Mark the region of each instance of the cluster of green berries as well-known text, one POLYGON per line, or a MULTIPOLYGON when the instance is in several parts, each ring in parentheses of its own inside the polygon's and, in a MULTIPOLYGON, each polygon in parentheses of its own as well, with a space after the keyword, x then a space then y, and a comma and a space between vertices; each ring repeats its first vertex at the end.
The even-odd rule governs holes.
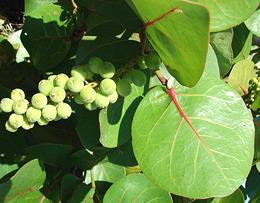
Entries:
POLYGON ((258 94, 259 96, 260 92, 260 77, 256 78, 254 78, 254 79, 250 81, 249 92, 249 98, 251 102, 254 102, 258 94))

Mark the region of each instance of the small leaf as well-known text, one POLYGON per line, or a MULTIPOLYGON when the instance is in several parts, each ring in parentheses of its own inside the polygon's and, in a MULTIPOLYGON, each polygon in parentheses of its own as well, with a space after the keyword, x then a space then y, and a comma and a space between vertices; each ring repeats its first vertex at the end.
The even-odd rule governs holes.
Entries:
POLYGON ((2 178, 9 173, 18 169, 18 165, 16 164, 8 165, 10 164, 0 164, 0 179, 2 178))
POLYGON ((202 0, 201 0, 193 0, 191 1, 197 2, 207 7, 209 10, 211 14, 211 31, 214 32, 228 29, 229 28, 233 27, 241 23, 247 19, 257 8, 259 4, 259 0, 238 0, 240 1, 234 0, 210 1, 202 0))
POLYGON ((123 202, 127 203, 134 202, 157 202, 170 203, 172 202, 170 194, 155 185, 142 174, 131 174, 121 179, 112 185, 109 189, 105 195, 104 199, 104 203, 108 203, 123 202))
POLYGON ((252 79, 256 77, 256 72, 254 68, 254 64, 251 60, 247 59, 246 60, 240 61, 237 63, 235 65, 232 69, 232 70, 228 78, 228 82, 229 86, 233 88, 241 95, 246 95, 248 94, 249 82, 252 79))
POLYGON ((72 196, 68 202, 71 203, 79 202, 94 203, 93 197, 94 197, 95 190, 91 188, 85 184, 84 183, 80 183, 76 188, 73 193, 72 196))
POLYGON ((230 71, 233 59, 233 53, 231 45, 232 43, 233 35, 233 31, 232 29, 228 29, 220 32, 212 33, 210 38, 211 44, 217 56, 220 72, 221 76, 223 77, 230 71))
POLYGON ((235 191, 235 192, 228 196, 224 197, 222 197, 214 198, 212 202, 210 203, 244 203, 244 196, 242 192, 239 189, 235 191))
POLYGON ((40 202, 40 201, 43 197, 43 195, 39 190, 42 186, 44 182, 45 178, 45 172, 44 172, 42 167, 39 162, 35 159, 27 163, 8 181, 0 185, 0 202, 21 202, 25 200, 29 203, 40 202))
POLYGON ((245 21, 245 23, 248 29, 254 34, 259 37, 260 37, 260 10, 257 10, 252 16, 245 21))

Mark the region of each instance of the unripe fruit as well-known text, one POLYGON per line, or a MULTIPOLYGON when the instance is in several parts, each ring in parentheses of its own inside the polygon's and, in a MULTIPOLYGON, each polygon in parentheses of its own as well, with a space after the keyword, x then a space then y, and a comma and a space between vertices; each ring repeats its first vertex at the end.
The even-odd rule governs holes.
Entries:
POLYGON ((159 67, 161 64, 161 60, 158 54, 154 52, 154 53, 151 54, 145 57, 145 62, 148 68, 153 69, 159 69, 159 67))
POLYGON ((64 90, 66 85, 66 84, 69 78, 66 74, 60 73, 62 74, 58 74, 54 80, 53 82, 54 86, 63 88, 64 90))
POLYGON ((26 117, 27 116, 23 116, 23 123, 21 127, 25 130, 28 130, 34 127, 34 123, 30 123, 26 117))
POLYGON ((98 108, 95 102, 91 102, 93 103, 88 103, 84 105, 87 110, 92 111, 96 110, 98 108))
POLYGON ((146 81, 146 77, 144 73, 142 71, 138 70, 131 70, 130 74, 131 74, 132 81, 135 85, 140 86, 141 86, 145 85, 146 81))
POLYGON ((50 91, 50 95, 49 96, 52 101, 56 103, 60 103, 61 102, 65 99, 66 95, 66 93, 64 89, 60 87, 55 87, 50 91))
POLYGON ((54 83, 54 79, 55 79, 57 75, 50 75, 48 78, 49 81, 53 83, 52 84, 54 83))
POLYGON ((90 86, 89 85, 85 85, 81 91, 80 93, 80 97, 81 97, 84 103, 91 103, 95 101, 96 95, 96 91, 90 86))
POLYGON ((89 69, 90 69, 92 73, 99 74, 100 72, 101 67, 103 63, 103 62, 100 58, 96 57, 91 57, 93 58, 90 58, 88 63, 89 67, 89 69))
POLYGON ((137 60, 137 65, 138 65, 140 69, 144 69, 148 68, 146 64, 145 65, 145 60, 143 56, 141 57, 137 60))
POLYGON ((26 113, 26 112, 28 108, 28 101, 24 100, 22 100, 14 102, 13 107, 13 111, 17 114, 21 114, 19 115, 26 113))
POLYGON ((13 133, 17 131, 17 129, 12 127, 8 121, 5 123, 5 129, 8 131, 13 133))
POLYGON ((117 86, 117 90, 118 94, 122 96, 122 97, 126 97, 127 96, 131 93, 132 89, 132 87, 128 80, 124 79, 122 79, 118 81, 117 86))
POLYGON ((118 99, 118 93, 115 91, 114 93, 108 96, 109 100, 109 101, 111 104, 115 103, 118 99))
POLYGON ((60 118, 65 119, 69 118, 71 116, 72 112, 72 110, 69 104, 65 103, 59 103, 57 107, 57 114, 60 118))
POLYGON ((116 70, 114 65, 112 63, 108 62, 104 62, 101 67, 100 72, 100 76, 104 78, 112 78, 114 75, 116 70))
POLYGON ((26 113, 26 118, 27 116, 28 121, 33 123, 37 121, 41 118, 41 110, 37 109, 33 107, 29 107, 26 113))
POLYGON ((74 93, 79 93, 82 89, 84 86, 84 82, 80 79, 77 77, 70 77, 72 78, 68 78, 70 79, 68 80, 66 85, 68 89, 69 90, 74 93))
POLYGON ((42 117, 39 117, 41 118, 37 121, 38 125, 43 126, 48 125, 49 122, 42 117))
POLYGON ((51 105, 49 105, 45 106, 42 110, 42 117, 47 121, 53 121, 55 119, 57 115, 57 111, 55 106, 51 105))
POLYGON ((14 101, 11 99, 7 98, 3 98, 1 101, 0 106, 0 108, 3 112, 8 113, 12 112, 13 109, 12 108, 14 101))
POLYGON ((113 94, 116 90, 116 83, 111 79, 103 79, 100 84, 100 89, 102 93, 103 94, 107 96, 113 94))
POLYGON ((38 89, 40 93, 44 94, 45 96, 49 96, 50 91, 53 87, 53 82, 49 80, 41 80, 38 85, 38 89))
POLYGON ((11 114, 8 121, 11 126, 16 129, 17 129, 22 126, 23 122, 23 117, 24 116, 20 115, 14 113, 12 114, 11 114))
POLYGON ((36 108, 37 109, 41 109, 45 107, 47 105, 48 101, 47 97, 43 94, 41 93, 37 93, 34 95, 33 96, 31 100, 32 106, 36 108))
POLYGON ((84 102, 80 95, 78 93, 74 98, 75 103, 80 105, 84 104, 84 102))
POLYGON ((87 64, 85 65, 74 67, 71 71, 71 76, 73 77, 77 77, 83 81, 85 81, 87 79, 92 79, 93 75, 93 74, 89 69, 88 65, 87 64))
POLYGON ((13 101, 17 101, 25 99, 25 94, 23 90, 17 88, 17 89, 12 90, 11 94, 11 98, 13 101))
POLYGON ((96 96, 95 103, 96 104, 98 108, 106 108, 109 104, 109 98, 98 92, 96 96))

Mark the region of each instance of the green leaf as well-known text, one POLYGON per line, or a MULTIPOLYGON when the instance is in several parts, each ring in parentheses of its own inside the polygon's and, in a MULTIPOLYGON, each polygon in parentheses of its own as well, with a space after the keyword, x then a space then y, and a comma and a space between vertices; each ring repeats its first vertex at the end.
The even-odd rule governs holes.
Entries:
POLYGON ((174 194, 192 198, 207 198, 217 196, 224 196, 228 195, 237 189, 248 175, 253 157, 254 135, 254 126, 252 118, 241 97, 235 92, 229 89, 225 83, 219 79, 211 78, 204 78, 194 87, 190 89, 179 86, 176 89, 177 101, 183 111, 187 115, 186 121, 174 104, 164 88, 160 87, 153 88, 144 98, 140 104, 135 114, 132 126, 133 149, 138 162, 145 175, 162 188, 174 194), (192 124, 188 124, 187 119, 192 124))
POLYGON ((0 164, 0 179, 2 178, 9 173, 18 169, 18 165, 16 164, 10 164, 12 165, 6 164, 0 164))
POLYGON ((209 45, 207 57, 206 64, 204 72, 202 76, 202 78, 207 77, 221 78, 220 77, 220 69, 218 63, 217 57, 214 50, 211 45, 209 45))
POLYGON ((259 92, 256 96, 255 101, 252 103, 251 108, 253 111, 257 111, 260 107, 260 94, 259 92))
POLYGON ((146 22, 146 32, 149 40, 164 62, 167 66, 170 73, 182 84, 190 87, 195 85, 200 78, 203 72, 205 64, 207 52, 209 33, 209 15, 207 9, 197 4, 187 1, 179 1, 165 0, 161 1, 153 0, 145 0, 141 1, 135 0, 131 0, 142 19, 145 24, 146 22))
POLYGON ((95 190, 91 188, 85 184, 84 183, 80 183, 76 188, 74 191, 72 196, 68 202, 71 203, 81 202, 90 203, 94 203, 93 197, 94 197, 95 190))
POLYGON ((170 194, 155 185, 142 174, 131 174, 121 179, 112 185, 109 189, 105 195, 104 199, 104 203, 109 203, 122 202, 126 203, 135 202, 157 202, 170 203, 172 202, 170 194))
POLYGON ((100 131, 100 141, 104 147, 113 148, 121 145, 126 143, 131 137, 131 125, 135 111, 142 98, 143 90, 145 88, 132 85, 132 90, 131 94, 124 98, 119 97, 118 101, 114 104, 109 105, 107 109, 101 110, 99 115, 100 131))
POLYGON ((260 161, 256 163, 256 167, 259 173, 260 173, 260 161))
POLYGON ((44 144, 40 144, 32 146, 28 148, 27 149, 28 153, 34 158, 37 158, 41 160, 45 163, 56 166, 64 165, 70 155, 73 151, 74 149, 72 146, 68 145, 59 144, 43 143, 44 144))
POLYGON ((248 176, 246 181, 246 185, 245 190, 246 188, 246 194, 251 198, 253 198, 256 194, 260 192, 260 184, 259 186, 260 178, 260 174, 254 165, 251 170, 249 175, 248 176))
POLYGON ((222 197, 214 198, 212 202, 210 203, 244 203, 244 196, 242 192, 239 189, 235 191, 235 192, 228 196, 224 197, 222 197))
POLYGON ((220 32, 212 33, 210 39, 211 44, 217 56, 220 72, 221 76, 223 77, 230 71, 232 63, 233 57, 233 53, 231 45, 232 43, 233 35, 233 31, 232 29, 228 29, 220 32))
POLYGON ((236 63, 231 72, 228 78, 228 82, 229 86, 235 89, 240 95, 244 95, 248 94, 249 82, 251 79, 256 78, 256 72, 254 68, 255 65, 254 64, 251 60, 247 59, 246 60, 238 61, 240 62, 236 63))
POLYGON ((205 0, 193 0, 191 1, 197 2, 207 7, 209 10, 211 14, 211 31, 214 32, 228 29, 229 28, 233 27, 241 23, 247 19, 257 8, 259 4, 259 0, 238 0, 240 1, 234 0, 210 1, 206 0, 205 0))
POLYGON ((89 171, 86 179, 85 182, 87 184, 91 183, 90 173, 93 173, 93 177, 95 181, 103 181, 113 183, 122 178, 126 175, 126 171, 125 167, 120 166, 109 162, 107 161, 103 161, 98 164, 94 166, 91 170, 91 172, 89 171))
POLYGON ((245 23, 248 29, 254 34, 259 37, 260 37, 260 10, 257 10, 252 16, 245 21, 245 23))
POLYGON ((45 178, 45 174, 44 170, 37 160, 36 159, 31 161, 26 164, 8 181, 0 185, 0 202, 9 202, 7 203, 16 202, 23 202, 26 200, 27 203, 31 203, 40 202, 43 197, 43 195, 39 190, 42 186, 44 182, 45 178))
POLYGON ((25 10, 26 15, 26 19, 21 36, 22 42, 29 53, 31 57, 33 63, 38 69, 42 71, 46 71, 51 69, 60 63, 64 59, 68 52, 70 48, 71 44, 70 39, 71 31, 70 24, 67 25, 65 21, 61 17, 63 10, 61 5, 55 4, 49 1, 44 3, 38 0, 32 4, 32 0, 27 0, 24 7, 30 10, 25 10))
POLYGON ((80 179, 77 177, 71 174, 67 174, 62 178, 61 185, 61 196, 63 201, 67 200, 72 194, 74 189, 75 189, 80 182, 80 179))

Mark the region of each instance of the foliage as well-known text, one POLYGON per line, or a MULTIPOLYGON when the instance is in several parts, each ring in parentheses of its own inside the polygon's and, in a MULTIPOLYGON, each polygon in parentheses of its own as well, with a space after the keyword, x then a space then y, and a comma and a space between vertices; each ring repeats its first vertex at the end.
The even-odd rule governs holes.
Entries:
POLYGON ((248 198, 250 202, 258 202, 260 195, 260 129, 259 125, 260 111, 259 42, 259 20, 258 0, 246 1, 225 0, 221 1, 185 0, 128 0, 124 1, 76 0, 65 1, 53 0, 25 0, 25 21, 21 29, 9 29, 8 18, 0 26, 0 202, 8 202, 172 202, 239 203, 248 198))

